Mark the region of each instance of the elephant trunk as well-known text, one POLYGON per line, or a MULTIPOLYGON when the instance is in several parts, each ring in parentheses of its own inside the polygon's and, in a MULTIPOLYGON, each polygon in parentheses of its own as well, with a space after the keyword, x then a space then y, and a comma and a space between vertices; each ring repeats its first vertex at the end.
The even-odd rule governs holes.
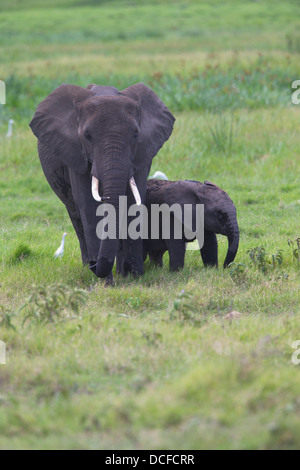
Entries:
POLYGON ((224 262, 224 267, 226 267, 232 262, 233 262, 237 253, 239 244, 239 229, 237 221, 235 216, 234 221, 230 224, 230 228, 228 232, 228 249, 225 261, 224 262))
MULTIPOLYGON (((96 265, 96 270, 95 274, 101 278, 105 278, 109 276, 112 270, 114 263, 117 250, 119 234, 119 195, 122 195, 122 194, 117 195, 117 196, 110 191, 111 196, 110 197, 109 204, 113 205, 114 211, 109 213, 108 224, 109 224, 107 238, 103 237, 104 233, 102 233, 102 237, 96 265)), ((124 190, 123 196, 125 192, 124 190)))
MULTIPOLYGON (((103 227, 101 238, 100 246, 97 259, 95 273, 97 277, 104 278, 108 277, 111 273, 114 263, 117 251, 119 235, 119 212, 120 196, 125 196, 129 182, 130 172, 130 166, 128 161, 121 152, 115 152, 112 150, 106 153, 106 161, 110 162, 109 166, 103 165, 101 169, 94 171, 101 175, 101 194, 99 199, 109 204, 107 212, 107 218, 108 226, 103 227), (104 232, 104 227, 106 232, 104 232)), ((93 178, 92 187, 92 192, 95 199, 99 194, 99 188, 97 178, 93 178)))

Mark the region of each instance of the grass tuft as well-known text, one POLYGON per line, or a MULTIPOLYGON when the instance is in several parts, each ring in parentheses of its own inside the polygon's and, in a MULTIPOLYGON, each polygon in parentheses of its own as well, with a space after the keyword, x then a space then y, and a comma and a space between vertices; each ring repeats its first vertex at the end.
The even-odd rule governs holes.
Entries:
POLYGON ((10 259, 11 263, 15 264, 18 263, 23 262, 24 260, 32 255, 32 251, 27 244, 19 244, 15 249, 10 259))

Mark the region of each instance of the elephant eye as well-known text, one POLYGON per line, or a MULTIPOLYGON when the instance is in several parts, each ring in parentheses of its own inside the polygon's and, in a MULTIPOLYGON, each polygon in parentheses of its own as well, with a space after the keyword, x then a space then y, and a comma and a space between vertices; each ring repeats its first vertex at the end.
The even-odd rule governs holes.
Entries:
POLYGON ((222 212, 218 212, 217 215, 217 217, 220 223, 223 225, 225 224, 228 218, 227 214, 222 212))
POLYGON ((92 141, 92 137, 88 130, 85 130, 84 135, 85 138, 90 142, 92 141))

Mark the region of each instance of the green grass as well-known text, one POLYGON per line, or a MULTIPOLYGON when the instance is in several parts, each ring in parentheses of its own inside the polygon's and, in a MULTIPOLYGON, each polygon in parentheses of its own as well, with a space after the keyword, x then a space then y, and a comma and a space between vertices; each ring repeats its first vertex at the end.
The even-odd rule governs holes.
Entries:
MULTIPOLYGON (((248 1, 144 1, 83 2, 71 0, 61 2, 1 1, 0 21, 1 35, 1 78, 7 85, 7 103, 0 110, 0 338, 7 346, 7 365, 0 365, 0 449, 203 449, 297 449, 300 438, 299 366, 292 364, 292 342, 299 339, 300 299, 299 266, 288 241, 300 237, 299 146, 300 107, 291 105, 291 82, 299 77, 299 55, 297 51, 298 1, 248 1), (224 188, 236 204, 242 240, 235 264, 231 269, 204 269, 198 251, 188 251, 184 271, 169 274, 167 253, 163 269, 152 268, 147 260, 142 279, 116 277, 116 287, 107 289, 81 263, 79 245, 64 207, 50 190, 39 163, 35 139, 28 126, 37 104, 62 81, 86 86, 90 83, 108 84, 124 88, 140 80, 152 87, 177 117, 173 135, 154 160, 151 171, 162 170, 172 179, 207 179, 224 188), (87 291, 87 302, 77 309, 62 302, 55 321, 35 322, 34 308, 24 324, 26 309, 20 310, 37 285, 50 289, 55 284, 65 284, 67 292, 87 291), (267 253, 264 269, 251 263, 248 250, 263 246, 267 253), (64 231, 68 232, 65 255, 60 261, 53 258, 64 231), (13 139, 5 139, 8 118, 15 118, 13 139), (282 263, 272 264, 272 256, 282 249, 282 263), (183 289, 191 296, 180 297, 183 289)), ((219 236, 219 259, 224 260, 228 241, 219 236)))

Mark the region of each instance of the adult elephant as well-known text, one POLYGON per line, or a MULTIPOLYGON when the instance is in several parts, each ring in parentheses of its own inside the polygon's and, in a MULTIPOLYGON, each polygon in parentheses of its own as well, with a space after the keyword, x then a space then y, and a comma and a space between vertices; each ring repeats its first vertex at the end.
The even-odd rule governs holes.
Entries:
MULTIPOLYGON (((153 158, 172 133, 175 118, 154 92, 142 83, 138 83, 120 91, 113 87, 107 86, 89 85, 86 89, 75 85, 63 84, 56 89, 39 104, 30 125, 33 132, 38 139, 38 150, 42 168, 51 187, 65 205, 79 239, 83 263, 90 263, 90 268, 100 278, 112 278, 112 272, 118 244, 119 218, 116 219, 116 238, 99 240, 96 233, 97 220, 96 211, 100 201, 109 200, 119 215, 119 196, 127 196, 128 205, 145 202, 147 178, 153 158)), ((128 240, 123 243, 124 261, 129 272, 140 275, 143 271, 143 251, 142 240, 128 240)))

